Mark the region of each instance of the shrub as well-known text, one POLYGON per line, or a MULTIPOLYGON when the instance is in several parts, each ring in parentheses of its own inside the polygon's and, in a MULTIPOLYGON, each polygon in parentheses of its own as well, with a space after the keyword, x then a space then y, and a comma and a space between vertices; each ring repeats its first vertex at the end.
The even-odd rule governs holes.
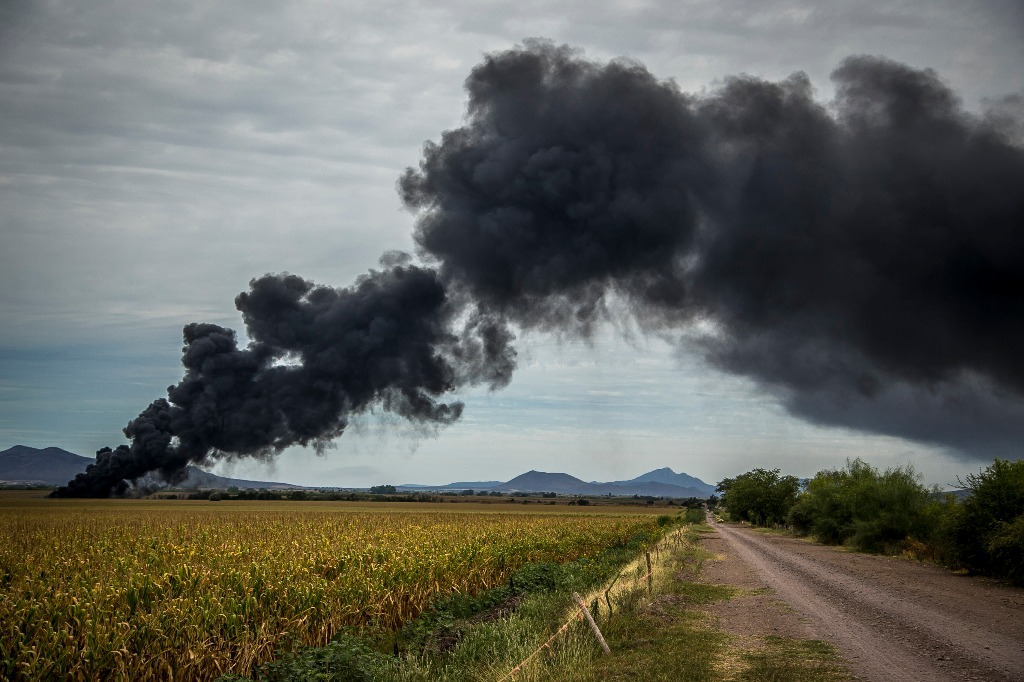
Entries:
POLYGON ((992 533, 987 543, 987 548, 992 560, 992 567, 994 573, 1007 577, 1016 584, 1024 586, 1024 513, 1016 517, 1012 522, 1000 524, 992 533))
POLYGON ((1020 584, 1024 584, 1024 516, 1024 460, 1013 462, 997 459, 981 473, 970 475, 960 484, 971 492, 949 520, 948 531, 952 544, 951 563, 966 568, 972 572, 1009 577, 1020 584))
POLYGON ((915 538, 919 541, 930 538, 939 524, 933 493, 919 483, 919 476, 911 466, 889 469, 882 473, 861 460, 848 461, 845 469, 821 471, 809 481, 805 492, 789 512, 788 523, 798 531, 812 534, 820 542, 828 544, 848 544, 861 551, 876 552, 896 552, 907 538, 915 538))
MULTIPOLYGON (((324 682, 371 682, 377 678, 376 672, 378 656, 357 636, 343 632, 327 645, 322 647, 304 649, 298 652, 281 652, 281 658, 262 665, 256 672, 256 679, 260 682, 285 682, 298 679, 313 679, 324 682)), ((227 682, 223 676, 219 682, 227 682)))
POLYGON ((687 508, 683 518, 684 522, 688 524, 700 524, 705 522, 706 516, 702 507, 690 507, 687 508))

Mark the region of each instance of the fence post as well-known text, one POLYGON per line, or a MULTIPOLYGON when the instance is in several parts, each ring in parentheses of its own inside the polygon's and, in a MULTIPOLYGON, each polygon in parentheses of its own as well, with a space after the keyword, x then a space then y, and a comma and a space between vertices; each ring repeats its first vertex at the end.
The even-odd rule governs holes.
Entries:
POLYGON ((581 596, 577 593, 573 591, 573 597, 577 604, 581 610, 598 640, 605 654, 610 656, 611 652, 604 638, 581 596))
POLYGON ((653 592, 653 584, 652 565, 650 553, 648 550, 645 554, 647 569, 647 580, 649 592, 653 592))

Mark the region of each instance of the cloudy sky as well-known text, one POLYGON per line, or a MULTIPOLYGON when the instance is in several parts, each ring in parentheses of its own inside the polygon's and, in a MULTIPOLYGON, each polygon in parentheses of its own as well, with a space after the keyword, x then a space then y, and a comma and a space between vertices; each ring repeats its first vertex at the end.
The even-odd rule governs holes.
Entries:
MULTIPOLYGON (((589 2, 290 2, 7 2, 0 3, 0 450, 13 445, 58 446, 84 455, 122 442, 123 425, 180 378, 181 327, 201 320, 241 329, 233 299, 256 276, 287 271, 329 286, 346 286, 390 249, 413 251, 413 216, 403 208, 395 184, 405 168, 419 164, 423 144, 464 121, 466 75, 486 55, 538 35, 581 48, 595 61, 628 55, 686 92, 698 92, 740 72, 775 81, 803 70, 823 103, 833 97, 829 74, 849 54, 872 54, 935 70, 960 96, 966 109, 980 112, 1003 96, 1024 91, 1024 6, 1015 0, 844 0, 826 3, 772 0, 589 2)), ((429 434, 382 414, 364 417, 323 457, 296 447, 270 463, 235 462, 218 467, 230 475, 328 485, 507 479, 529 469, 566 472, 592 481, 626 478, 666 465, 712 482, 760 465, 803 476, 859 455, 880 468, 912 462, 929 483, 947 484, 981 465, 959 453, 903 439, 804 423, 748 379, 718 372, 664 342, 608 327, 588 345, 535 333, 519 337, 520 369, 503 391, 470 390, 461 422, 429 434)))

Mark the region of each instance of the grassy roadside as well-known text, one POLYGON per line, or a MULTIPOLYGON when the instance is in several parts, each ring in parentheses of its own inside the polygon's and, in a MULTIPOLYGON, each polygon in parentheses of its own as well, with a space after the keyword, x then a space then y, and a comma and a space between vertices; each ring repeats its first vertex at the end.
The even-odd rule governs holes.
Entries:
MULTIPOLYGON (((260 682, 296 680, 355 681, 440 681, 513 680, 520 682, 607 680, 724 681, 749 682, 785 680, 803 682, 851 679, 831 646, 824 642, 773 637, 740 640, 720 631, 702 606, 744 595, 740 588, 701 582, 702 564, 709 558, 697 542, 701 526, 673 528, 656 544, 642 537, 595 560, 565 564, 534 564, 517 573, 507 585, 474 597, 462 595, 438 603, 399 633, 345 632, 326 647, 287 654, 256 672, 260 682), (613 654, 605 657, 585 621, 578 614, 570 595, 575 591, 583 595, 613 654), (644 551, 649 551, 654 568, 649 588, 644 551)), ((222 682, 245 678, 223 677, 222 682)))
POLYGON ((744 596, 750 591, 728 585, 710 584, 702 580, 703 563, 711 558, 697 543, 699 532, 709 530, 705 525, 684 530, 680 544, 671 540, 664 544, 665 553, 656 566, 653 593, 641 589, 623 597, 629 606, 605 625, 606 634, 614 656, 595 660, 591 675, 580 679, 625 680, 656 680, 762 682, 775 681, 812 682, 850 679, 833 647, 826 642, 767 636, 748 641, 728 635, 717 628, 713 618, 701 608, 707 605, 744 596))

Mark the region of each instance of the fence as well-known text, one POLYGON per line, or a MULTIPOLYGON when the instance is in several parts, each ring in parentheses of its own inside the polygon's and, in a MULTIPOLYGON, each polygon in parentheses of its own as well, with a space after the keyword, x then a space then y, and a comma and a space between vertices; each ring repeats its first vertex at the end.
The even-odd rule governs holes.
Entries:
MULTIPOLYGON (((621 585, 619 591, 635 588, 640 582, 646 580, 649 591, 653 590, 654 564, 661 564, 661 545, 673 544, 677 547, 682 543, 682 530, 678 530, 656 543, 653 549, 656 558, 652 561, 651 550, 646 551, 642 559, 647 571, 642 570, 641 557, 622 569, 617 574, 603 591, 610 618, 613 612, 611 594, 623 573, 635 565, 639 569, 635 578, 621 585)), ((610 656, 611 652, 601 632, 583 598, 574 591, 573 596, 577 606, 565 622, 541 645, 501 678, 499 682, 515 679, 515 675, 523 670, 526 665, 542 652, 546 650, 550 652, 552 643, 567 632, 573 622, 586 619, 606 655, 610 656)), ((599 597, 592 600, 594 605, 599 604, 599 597)), ((596 590, 593 594, 601 594, 602 590, 596 590)))

